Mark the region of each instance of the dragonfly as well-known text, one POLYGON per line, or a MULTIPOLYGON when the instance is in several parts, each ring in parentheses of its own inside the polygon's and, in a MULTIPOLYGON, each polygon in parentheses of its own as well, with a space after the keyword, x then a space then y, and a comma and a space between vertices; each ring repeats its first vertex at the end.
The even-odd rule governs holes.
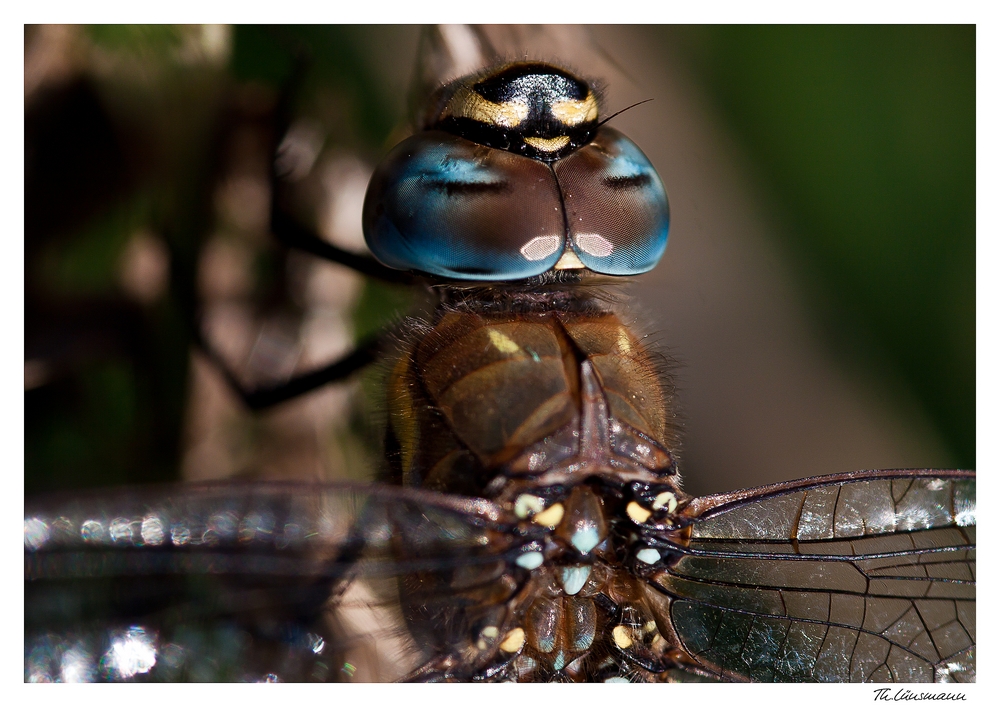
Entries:
MULTIPOLYGON (((427 81, 422 128, 390 150, 369 183, 364 209, 366 239, 377 261, 359 258, 312 237, 278 212, 272 217, 275 232, 287 242, 380 278, 426 282, 437 301, 429 317, 408 323, 386 384, 385 474, 382 484, 224 483, 127 490, 46 499, 25 509, 26 677, 86 680, 706 681, 959 682, 975 678, 975 474, 966 471, 892 470, 838 474, 695 498, 682 489, 676 456, 677 435, 656 353, 628 323, 607 285, 654 268, 666 248, 670 210, 661 180, 636 144, 608 125, 593 85, 560 65, 522 60, 495 61, 440 85, 427 81)), ((385 349, 381 336, 318 374, 244 393, 249 404, 270 405, 358 369, 385 349)))

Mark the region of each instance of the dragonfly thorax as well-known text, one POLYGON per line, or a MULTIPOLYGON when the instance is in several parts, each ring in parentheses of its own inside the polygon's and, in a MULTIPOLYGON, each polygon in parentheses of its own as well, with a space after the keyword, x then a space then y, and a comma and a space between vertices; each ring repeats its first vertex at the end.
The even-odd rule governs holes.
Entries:
POLYGON ((674 437, 667 392, 646 347, 604 303, 580 298, 563 312, 520 305, 505 308, 500 301, 468 302, 443 308, 393 370, 389 386, 391 460, 397 482, 433 490, 488 498, 507 512, 520 540, 499 565, 428 576, 423 586, 432 594, 444 586, 463 593, 464 602, 426 620, 414 618, 412 628, 418 636, 433 636, 433 625, 467 627, 452 638, 481 660, 484 674, 520 679, 576 679, 583 674, 616 676, 657 664, 666 644, 659 635, 638 584, 622 567, 641 561, 643 524, 665 523, 683 499, 670 446, 674 437), (491 608, 477 602, 484 596, 505 600, 491 608))

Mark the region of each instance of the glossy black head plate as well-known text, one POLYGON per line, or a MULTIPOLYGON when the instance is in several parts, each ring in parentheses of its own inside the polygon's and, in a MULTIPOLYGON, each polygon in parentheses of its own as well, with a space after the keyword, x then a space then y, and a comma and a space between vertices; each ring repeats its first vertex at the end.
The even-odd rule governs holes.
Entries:
POLYGON ((427 127, 443 130, 483 145, 544 161, 556 160, 589 142, 597 128, 598 102, 595 92, 588 83, 557 67, 537 62, 519 62, 502 66, 486 73, 460 79, 443 89, 437 114, 432 116, 427 127))

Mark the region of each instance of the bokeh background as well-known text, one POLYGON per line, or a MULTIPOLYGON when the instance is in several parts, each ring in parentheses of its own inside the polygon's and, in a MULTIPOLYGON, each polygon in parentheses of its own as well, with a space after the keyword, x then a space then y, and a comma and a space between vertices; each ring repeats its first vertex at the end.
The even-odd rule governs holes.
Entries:
MULTIPOLYGON (((405 129, 420 33, 417 27, 30 26, 25 31, 25 493, 169 480, 226 478, 367 479, 378 473, 379 368, 261 413, 248 413, 192 344, 191 318, 247 384, 278 381, 335 359, 355 341, 415 306, 407 291, 366 281, 341 267, 283 249, 269 235, 270 161, 280 145, 281 198, 300 220, 342 247, 360 250, 360 204, 370 169, 405 129)), ((664 263, 636 281, 629 313, 673 360, 685 440, 680 459, 689 492, 703 493, 856 468, 975 466, 975 30, 972 26, 646 27, 493 27, 483 31, 506 56, 557 59, 606 85, 606 114, 648 98, 654 99, 613 119, 650 156, 667 186, 674 220, 664 263)))

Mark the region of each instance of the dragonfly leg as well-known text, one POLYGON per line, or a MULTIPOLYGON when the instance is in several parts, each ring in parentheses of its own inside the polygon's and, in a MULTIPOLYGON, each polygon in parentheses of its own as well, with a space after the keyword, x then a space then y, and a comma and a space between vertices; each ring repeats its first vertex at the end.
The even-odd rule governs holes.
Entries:
POLYGON ((435 656, 399 680, 399 682, 446 682, 463 681, 460 675, 464 675, 463 667, 459 658, 449 653, 435 656))
POLYGON ((371 257, 340 248, 323 239, 311 229, 304 227, 278 206, 273 206, 271 217, 271 230, 276 239, 285 245, 350 268, 363 275, 394 284, 412 284, 415 280, 414 276, 408 272, 391 269, 383 265, 371 257))
POLYGON ((270 172, 271 191, 270 228, 273 236, 283 244, 352 269, 363 275, 393 284, 412 284, 415 280, 412 274, 386 267, 370 256, 357 253, 336 246, 324 239, 312 229, 304 226, 283 207, 281 198, 285 185, 279 173, 281 152, 280 140, 288 131, 292 122, 294 98, 303 81, 311 58, 297 51, 296 64, 291 78, 283 88, 276 112, 277 129, 275 133, 278 140, 272 147, 272 156, 270 172))
POLYGON ((389 330, 384 330, 361 342, 352 350, 340 358, 320 368, 299 374, 279 384, 247 388, 223 358, 205 338, 197 325, 194 338, 202 351, 222 374, 231 388, 250 409, 256 410, 268 408, 312 391, 332 382, 343 380, 375 360, 391 337, 389 330))

